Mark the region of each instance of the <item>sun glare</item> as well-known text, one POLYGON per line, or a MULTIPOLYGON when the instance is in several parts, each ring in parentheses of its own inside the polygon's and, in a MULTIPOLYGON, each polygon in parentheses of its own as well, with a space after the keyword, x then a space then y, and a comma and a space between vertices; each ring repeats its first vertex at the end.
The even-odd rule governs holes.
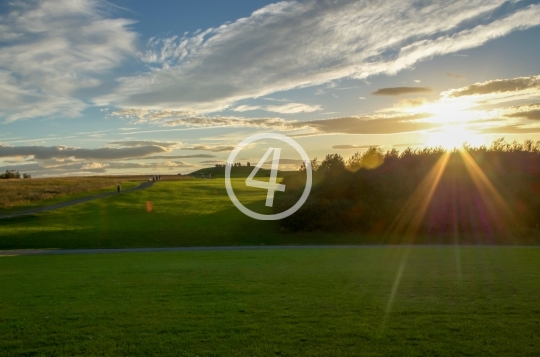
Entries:
POLYGON ((446 126, 443 130, 426 133, 428 136, 425 142, 428 147, 442 147, 448 150, 459 149, 465 144, 473 146, 479 146, 485 144, 483 136, 470 131, 463 126, 446 126))
POLYGON ((448 100, 425 104, 407 111, 417 113, 429 113, 433 115, 425 120, 443 126, 439 129, 426 133, 425 145, 432 147, 442 147, 449 150, 456 148, 460 148, 465 144, 473 146, 479 146, 485 144, 484 136, 469 128, 470 125, 487 118, 485 111, 469 110, 475 105, 474 101, 464 99, 460 99, 454 100, 448 100))
POLYGON ((465 123, 478 118, 478 112, 469 109, 475 105, 475 102, 468 99, 461 99, 457 100, 450 100, 440 101, 433 103, 428 103, 416 108, 416 112, 433 113, 432 121, 443 124, 460 123, 465 123))

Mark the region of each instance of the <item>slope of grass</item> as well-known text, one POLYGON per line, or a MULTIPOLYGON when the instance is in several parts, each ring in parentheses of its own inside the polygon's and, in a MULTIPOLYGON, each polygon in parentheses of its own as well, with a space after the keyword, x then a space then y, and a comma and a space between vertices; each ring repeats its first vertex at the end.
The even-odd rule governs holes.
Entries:
POLYGON ((0 356, 100 355, 163 356, 423 356, 537 356, 540 349, 540 310, 537 297, 540 284, 540 248, 468 247, 420 247, 412 248, 388 247, 384 248, 152 253, 69 256, 36 256, 0 258, 0 307, 0 356))
MULTIPOLYGON (((278 221, 260 221, 247 217, 234 206, 227 195, 223 179, 193 179, 180 181, 162 181, 147 189, 97 200, 35 215, 0 220, 0 249, 41 248, 107 248, 140 247, 191 246, 333 244, 378 244, 411 242, 429 244, 447 242, 449 237, 423 236, 388 241, 388 236, 375 232, 371 234, 315 232, 288 232, 283 230, 278 221)), ((243 178, 232 179, 236 195, 245 206, 259 213, 272 214, 272 209, 265 206, 266 190, 246 186, 243 178)), ((490 236, 469 236, 450 237, 452 241, 470 244, 490 244, 490 236)), ((524 237, 508 237, 505 244, 535 244, 537 234, 524 237)), ((276 192, 276 200, 284 193, 276 192)))
MULTIPOLYGON (((159 182, 147 189, 123 195, 114 196, 31 216, 0 220, 0 249, 27 248, 72 248, 95 247, 130 247, 202 245, 277 244, 287 242, 279 234, 279 226, 274 222, 265 222, 253 220, 240 212, 234 207, 226 193, 223 179, 159 182)), ((234 179, 235 192, 244 204, 259 212, 271 213, 271 208, 263 206, 267 191, 246 187, 243 179, 234 179)))

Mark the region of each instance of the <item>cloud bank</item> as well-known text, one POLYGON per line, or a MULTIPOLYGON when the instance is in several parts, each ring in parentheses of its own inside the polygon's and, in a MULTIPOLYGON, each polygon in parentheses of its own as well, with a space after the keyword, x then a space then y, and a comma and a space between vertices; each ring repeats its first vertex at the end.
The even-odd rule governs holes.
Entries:
POLYGON ((25 157, 32 156, 37 160, 60 159, 67 159, 69 158, 91 160, 114 160, 130 158, 140 158, 155 154, 169 151, 169 149, 159 146, 140 146, 129 148, 109 148, 87 149, 62 146, 44 147, 46 146, 12 146, 0 145, 0 157, 25 157))
POLYGON ((149 44, 150 49, 140 56, 152 68, 149 72, 120 79, 118 87, 111 93, 96 99, 97 104, 114 106, 127 109, 133 108, 209 112, 221 111, 242 99, 265 96, 271 93, 320 84, 343 78, 365 78, 378 74, 393 74, 435 56, 449 54, 475 47, 518 30, 526 29, 540 24, 540 4, 527 6, 517 3, 498 12, 508 2, 501 0, 460 0, 456 1, 434 0, 427 2, 382 0, 375 2, 349 0, 333 1, 284 1, 272 4, 255 11, 251 16, 188 36, 165 39, 152 39, 149 44))

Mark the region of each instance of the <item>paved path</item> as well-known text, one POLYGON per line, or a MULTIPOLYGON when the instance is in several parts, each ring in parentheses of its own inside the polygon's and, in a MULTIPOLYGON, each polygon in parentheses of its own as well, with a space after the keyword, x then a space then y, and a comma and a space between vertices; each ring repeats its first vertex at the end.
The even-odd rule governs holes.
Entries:
MULTIPOLYGON (((119 194, 116 192, 108 192, 102 194, 86 197, 84 197, 70 201, 64 202, 49 206, 35 208, 20 212, 16 212, 11 214, 0 216, 0 219, 4 219, 39 213, 53 210, 81 203, 86 202, 97 199, 111 196, 119 194)), ((138 190, 147 188, 153 185, 153 181, 144 182, 137 187, 121 191, 121 194, 138 190)))
POLYGON ((355 248, 405 247, 403 246, 366 245, 307 245, 305 246, 291 245, 289 246, 227 246, 193 247, 176 247, 154 248, 137 248, 83 249, 30 249, 8 250, 0 250, 0 256, 36 255, 55 255, 78 254, 97 254, 120 253, 162 252, 189 251, 237 251, 260 250, 302 249, 355 248))
MULTIPOLYGON (((83 254, 100 254, 123 253, 165 252, 174 252, 179 251, 183 252, 190 251, 238 251, 261 250, 307 249, 362 249, 379 248, 396 249, 424 247, 435 248, 447 247, 454 248, 457 246, 451 244, 447 245, 442 244, 426 245, 407 245, 402 245, 300 245, 266 246, 219 246, 197 247, 175 247, 153 248, 129 248, 87 249, 30 249, 8 250, 0 250, 0 256, 39 255, 60 255, 83 254)), ((505 247, 533 249, 540 249, 540 246, 515 246, 493 245, 459 245, 458 247, 498 248, 505 247)))

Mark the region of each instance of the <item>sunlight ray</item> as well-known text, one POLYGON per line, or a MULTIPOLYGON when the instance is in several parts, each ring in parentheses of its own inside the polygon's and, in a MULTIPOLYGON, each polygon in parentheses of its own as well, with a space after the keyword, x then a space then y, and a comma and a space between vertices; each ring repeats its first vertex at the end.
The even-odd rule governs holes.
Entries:
POLYGON ((440 158, 420 184, 403 207, 389 229, 390 240, 392 240, 404 235, 406 237, 417 232, 425 213, 447 165, 450 155, 447 151, 440 158))
MULTIPOLYGON (((395 241, 401 237, 409 239, 417 232, 429 204, 438 185, 446 167, 450 156, 449 152, 445 152, 439 159, 409 199, 400 212, 398 216, 389 229, 391 243, 399 243, 395 241)), ((407 247, 403 256, 397 272, 387 304, 383 321, 383 329, 388 316, 391 312, 393 307, 395 297, 401 281, 403 272, 407 262, 409 247, 407 247)))
POLYGON ((466 168, 476 188, 482 199, 486 204, 485 206, 489 209, 491 216, 499 221, 504 218, 513 219, 513 214, 497 189, 469 153, 465 150, 460 150, 459 152, 462 158, 466 168), (505 217, 502 216, 497 209, 501 209, 505 217), (495 206, 491 204, 495 202, 495 206), (492 198, 494 202, 490 201, 492 198))

